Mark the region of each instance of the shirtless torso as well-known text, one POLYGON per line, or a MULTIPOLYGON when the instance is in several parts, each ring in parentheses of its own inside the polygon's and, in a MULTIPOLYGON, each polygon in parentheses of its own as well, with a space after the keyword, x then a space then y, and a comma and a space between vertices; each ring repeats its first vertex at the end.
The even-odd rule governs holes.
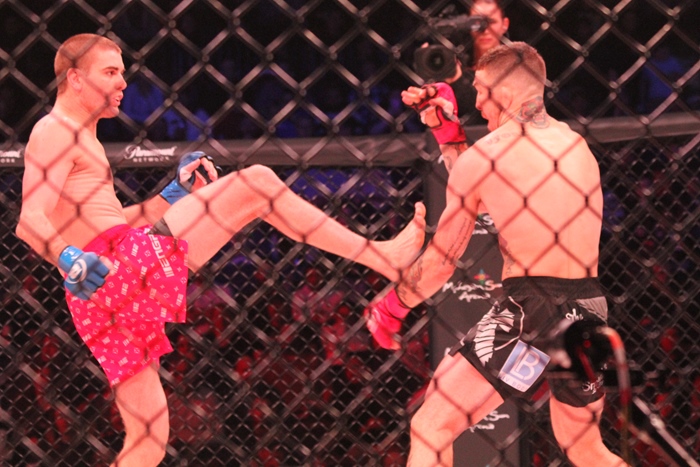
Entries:
POLYGON ((480 200, 493 219, 499 233, 499 241, 504 259, 503 278, 523 276, 547 276, 565 278, 597 277, 598 248, 602 223, 603 200, 597 163, 582 137, 563 123, 547 118, 548 124, 542 128, 532 124, 524 127, 513 119, 480 141, 462 157, 476 159, 465 164, 465 170, 473 171, 475 167, 488 173, 477 188, 480 200))
POLYGON ((97 139, 94 133, 57 112, 52 112, 36 124, 25 152, 25 161, 36 166, 33 170, 27 171, 24 183, 28 190, 33 192, 32 197, 25 197, 26 202, 38 201, 40 196, 36 191, 43 191, 45 196, 55 198, 55 208, 47 213, 49 220, 65 241, 80 248, 84 246, 97 235, 118 224, 125 224, 126 220, 122 207, 115 193, 112 173, 102 145, 97 139), (67 170, 63 186, 57 186, 51 182, 53 173, 59 172, 63 173, 67 170), (46 173, 46 180, 39 176, 46 173))

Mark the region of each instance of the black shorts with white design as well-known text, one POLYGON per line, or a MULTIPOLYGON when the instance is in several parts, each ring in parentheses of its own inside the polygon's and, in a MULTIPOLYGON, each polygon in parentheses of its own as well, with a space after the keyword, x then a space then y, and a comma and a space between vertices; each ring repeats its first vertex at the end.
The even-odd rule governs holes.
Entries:
POLYGON ((607 303, 597 279, 564 279, 548 277, 523 277, 519 278, 509 278, 503 281, 504 294, 501 302, 495 303, 489 312, 472 328, 461 342, 451 350, 450 355, 461 353, 494 387, 504 399, 511 397, 529 398, 540 386, 546 377, 554 398, 571 406, 582 407, 603 397, 602 378, 594 383, 561 378, 547 378, 551 370, 558 369, 549 364, 550 358, 545 351, 552 331, 564 320, 587 320, 605 324, 607 320, 607 303))

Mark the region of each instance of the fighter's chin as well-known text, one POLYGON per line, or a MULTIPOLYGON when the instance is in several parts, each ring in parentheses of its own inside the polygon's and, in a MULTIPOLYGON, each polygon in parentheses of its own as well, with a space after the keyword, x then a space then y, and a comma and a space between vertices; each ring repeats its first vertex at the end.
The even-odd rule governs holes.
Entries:
POLYGON ((114 106, 110 106, 105 109, 102 114, 102 118, 112 118, 116 117, 120 114, 120 110, 118 107, 114 106))

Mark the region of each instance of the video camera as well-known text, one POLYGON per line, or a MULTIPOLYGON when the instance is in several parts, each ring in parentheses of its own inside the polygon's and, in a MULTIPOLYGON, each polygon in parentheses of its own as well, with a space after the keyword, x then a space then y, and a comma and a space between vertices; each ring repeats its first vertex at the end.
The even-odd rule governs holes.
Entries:
MULTIPOLYGON (((414 71, 427 82, 440 82, 456 74, 457 68, 456 58, 460 55, 454 51, 459 47, 451 48, 438 44, 419 48, 414 53, 414 71)), ((439 33, 454 44, 466 40, 465 34, 472 32, 484 32, 493 21, 489 17, 481 15, 469 16, 465 14, 445 17, 446 11, 443 11, 439 17, 427 19, 427 29, 428 33, 425 37, 435 32, 439 33)))

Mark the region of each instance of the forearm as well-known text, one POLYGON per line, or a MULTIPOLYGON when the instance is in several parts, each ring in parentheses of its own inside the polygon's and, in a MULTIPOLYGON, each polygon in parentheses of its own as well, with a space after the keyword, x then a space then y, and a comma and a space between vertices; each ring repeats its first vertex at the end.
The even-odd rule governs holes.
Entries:
POLYGON ((163 198, 159 194, 139 204, 123 208, 124 215, 129 225, 133 227, 138 227, 148 224, 152 225, 162 218, 164 214, 171 205, 163 198))
POLYGON ((55 265, 58 265, 58 258, 63 250, 69 245, 56 230, 44 213, 32 212, 22 212, 16 230, 16 235, 25 242, 38 254, 47 261, 55 265))
POLYGON ((438 248, 431 242, 424 254, 419 257, 402 277, 396 288, 398 296, 402 303, 411 308, 416 306, 436 293, 453 274, 455 267, 455 262, 449 258, 445 252, 438 248))
POLYGON ((446 168, 449 174, 450 173, 459 155, 468 149, 469 145, 465 142, 466 143, 448 144, 443 144, 439 145, 442 157, 446 168))

